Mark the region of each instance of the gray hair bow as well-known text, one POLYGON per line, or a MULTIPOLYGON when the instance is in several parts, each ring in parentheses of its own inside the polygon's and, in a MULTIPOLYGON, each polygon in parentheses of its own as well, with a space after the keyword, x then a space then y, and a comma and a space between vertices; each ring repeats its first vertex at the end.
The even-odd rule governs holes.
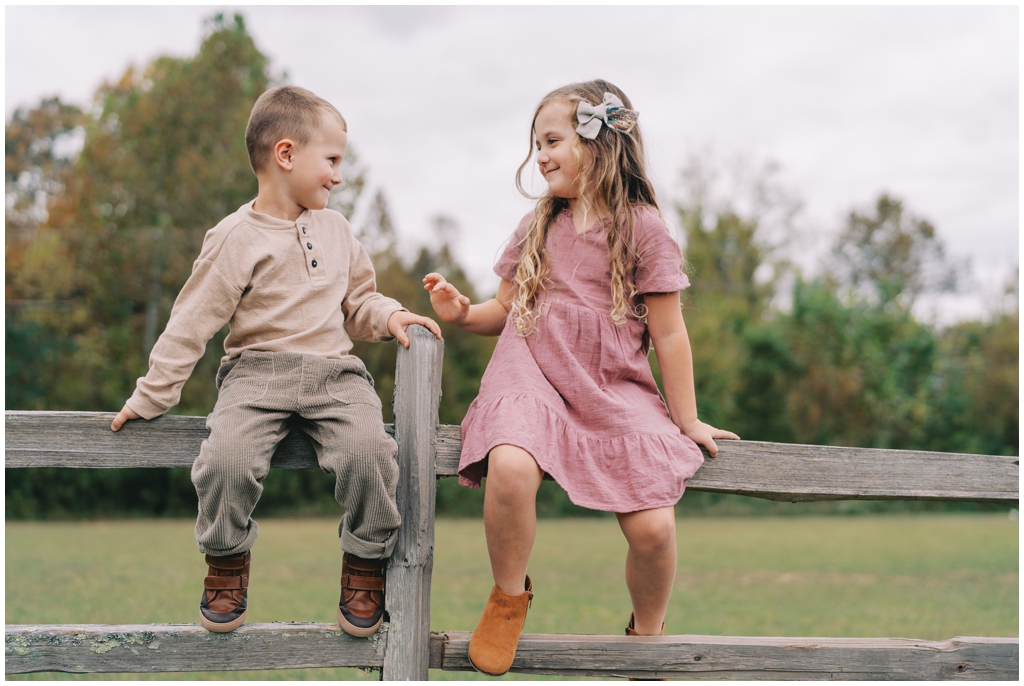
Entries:
POLYGON ((629 133, 634 127, 638 118, 638 112, 625 108, 621 100, 612 93, 605 92, 601 103, 595 106, 584 100, 580 101, 577 110, 577 119, 579 123, 575 131, 582 137, 593 140, 598 136, 602 123, 620 133, 629 133))

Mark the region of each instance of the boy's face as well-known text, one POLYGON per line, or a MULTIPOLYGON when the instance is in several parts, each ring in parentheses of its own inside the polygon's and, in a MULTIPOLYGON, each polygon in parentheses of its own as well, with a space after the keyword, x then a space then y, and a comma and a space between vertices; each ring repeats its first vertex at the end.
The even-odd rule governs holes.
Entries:
POLYGON ((340 121, 335 117, 326 114, 318 129, 306 144, 296 147, 292 154, 292 168, 287 177, 288 192, 294 202, 304 208, 311 210, 321 210, 326 208, 331 189, 342 183, 340 167, 347 148, 347 134, 340 121))

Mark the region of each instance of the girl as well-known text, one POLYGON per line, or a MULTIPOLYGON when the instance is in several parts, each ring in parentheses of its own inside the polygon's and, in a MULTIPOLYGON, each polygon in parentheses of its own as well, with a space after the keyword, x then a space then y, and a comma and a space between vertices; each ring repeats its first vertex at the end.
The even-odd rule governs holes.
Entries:
MULTIPOLYGON (((485 532, 495 585, 471 641, 468 655, 477 670, 496 677, 510 669, 533 592, 527 569, 536 529, 536 494, 545 473, 550 474, 578 506, 615 512, 627 541, 626 580, 633 606, 626 635, 661 635, 675 572, 676 554, 674 505, 703 460, 698 443, 717 455, 716 438, 739 438, 701 422, 697 417, 690 346, 681 313, 679 292, 690 284, 681 270, 682 256, 659 215, 654 190, 646 175, 642 138, 628 97, 613 84, 599 80, 562 87, 545 96, 535 112, 531 133, 539 168, 549 187, 533 212, 524 217, 494 270, 502 279, 495 299, 474 306, 438 273, 428 274, 423 281, 440 318, 475 334, 501 336, 462 427, 460 483, 477 488, 486 472, 488 479, 484 505, 485 532), (646 357, 651 342, 658 354, 667 400, 667 409, 655 383, 646 357)), ((517 186, 523 194, 522 177, 533 150, 517 172, 517 186)))

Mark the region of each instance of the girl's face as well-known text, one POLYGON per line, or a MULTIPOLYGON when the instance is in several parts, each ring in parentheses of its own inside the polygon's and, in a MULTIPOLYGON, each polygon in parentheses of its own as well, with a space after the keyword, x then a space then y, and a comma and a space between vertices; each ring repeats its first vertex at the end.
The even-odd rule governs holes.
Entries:
POLYGON ((537 148, 537 162, 553 196, 565 199, 576 199, 579 194, 578 181, 579 167, 573 152, 573 146, 578 136, 572 123, 575 108, 569 102, 555 101, 544 106, 536 116, 534 130, 537 148))

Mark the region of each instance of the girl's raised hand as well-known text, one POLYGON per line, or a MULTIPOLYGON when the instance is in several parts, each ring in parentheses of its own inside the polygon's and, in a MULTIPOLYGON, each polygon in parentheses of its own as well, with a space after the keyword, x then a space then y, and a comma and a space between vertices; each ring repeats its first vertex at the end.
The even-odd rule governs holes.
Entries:
POLYGON ((454 286, 449 283, 439 273, 431 273, 423 278, 424 287, 430 294, 431 303, 437 315, 444 321, 448 323, 458 324, 464 320, 469 311, 470 303, 469 298, 461 294, 454 286))
POLYGON ((681 429, 684 434, 699 445, 703 445, 708 451, 711 457, 717 457, 718 449, 714 439, 721 439, 740 440, 740 437, 734 433, 716 428, 698 420, 681 429))

